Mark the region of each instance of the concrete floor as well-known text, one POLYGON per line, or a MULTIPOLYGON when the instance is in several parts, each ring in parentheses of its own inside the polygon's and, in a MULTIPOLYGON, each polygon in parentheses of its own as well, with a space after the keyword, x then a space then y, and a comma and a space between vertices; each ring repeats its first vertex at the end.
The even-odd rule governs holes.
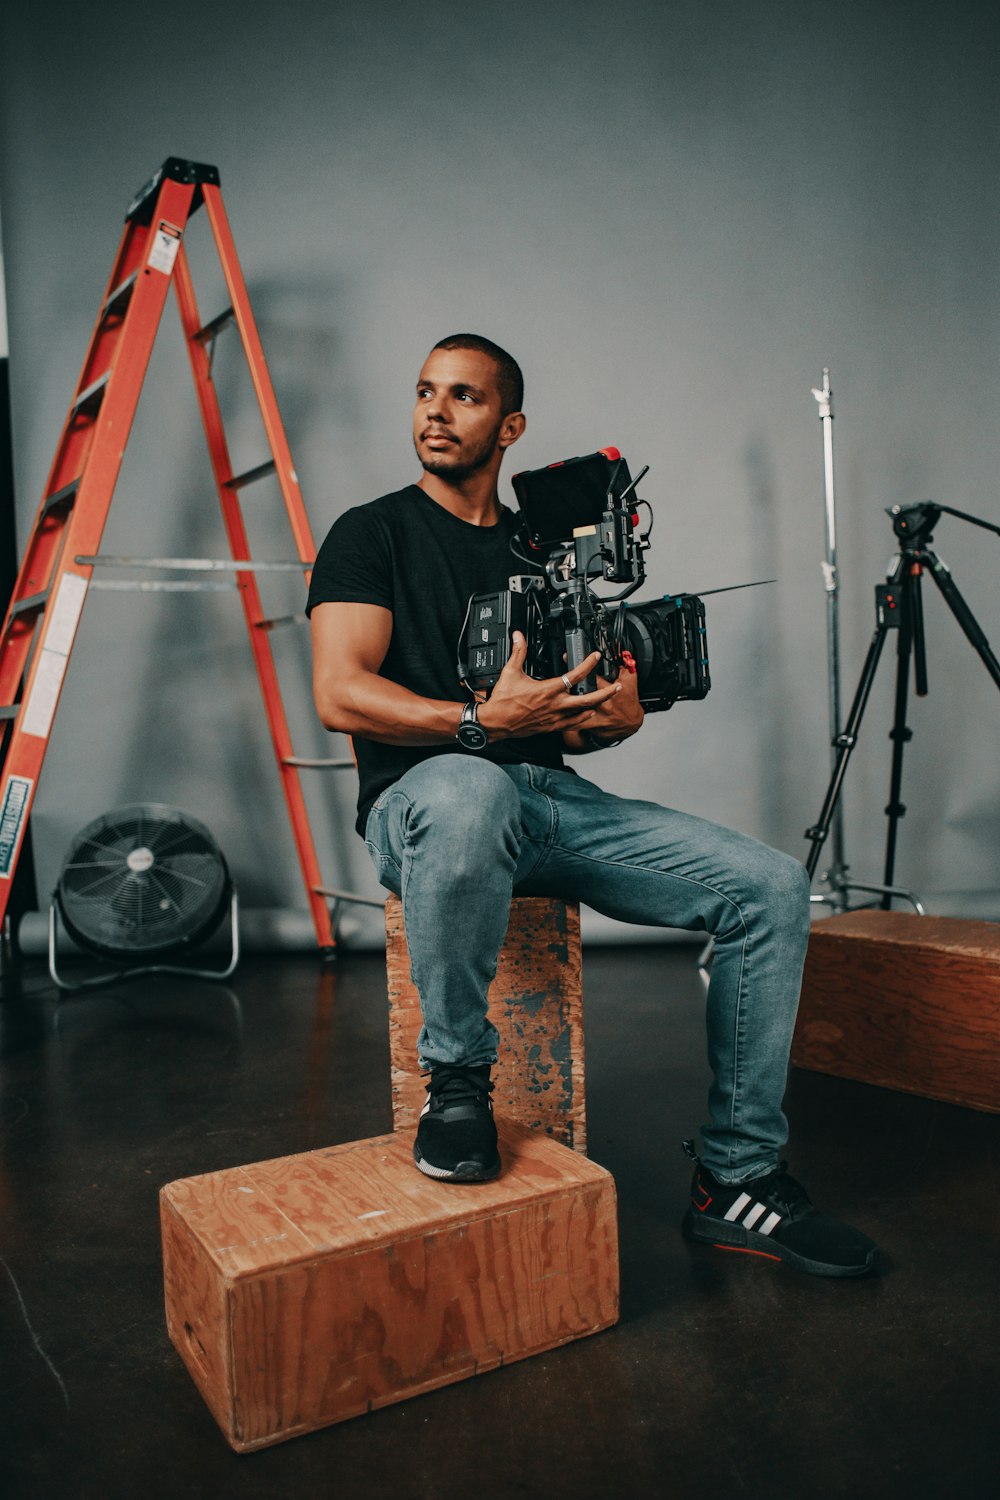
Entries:
POLYGON ((381 1133, 391 1127, 383 958, 358 954, 325 974, 311 956, 247 960, 226 989, 198 981, 146 980, 57 1004, 44 972, 4 981, 0 1018, 0 1337, 2 1341, 0 1487, 15 1500, 173 1500, 177 1497, 363 1497, 368 1500, 523 1500, 527 1497, 780 1497, 785 1500, 993 1497, 1000 1454, 998 1419, 998 1117, 796 1071, 789 1086, 790 1164, 822 1206, 855 1221, 884 1247, 882 1274, 861 1282, 819 1281, 760 1260, 687 1245, 678 1233, 690 1172, 678 1142, 701 1123, 706 1077, 700 991, 691 948, 588 949, 585 959, 590 1154, 615 1174, 620 1201, 623 1313, 617 1328, 559 1350, 277 1447, 240 1457, 230 1451, 164 1332, 156 1192, 173 1178, 381 1133))

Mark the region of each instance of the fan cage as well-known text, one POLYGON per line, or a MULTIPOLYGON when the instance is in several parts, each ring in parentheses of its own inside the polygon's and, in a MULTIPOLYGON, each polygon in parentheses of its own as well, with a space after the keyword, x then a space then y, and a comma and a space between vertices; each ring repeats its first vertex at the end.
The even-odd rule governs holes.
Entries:
POLYGON ((208 828, 185 812, 163 804, 147 803, 127 806, 95 819, 76 835, 63 863, 54 895, 66 930, 77 945, 108 959, 129 962, 187 952, 204 942, 218 926, 231 901, 232 885, 225 859, 208 828))

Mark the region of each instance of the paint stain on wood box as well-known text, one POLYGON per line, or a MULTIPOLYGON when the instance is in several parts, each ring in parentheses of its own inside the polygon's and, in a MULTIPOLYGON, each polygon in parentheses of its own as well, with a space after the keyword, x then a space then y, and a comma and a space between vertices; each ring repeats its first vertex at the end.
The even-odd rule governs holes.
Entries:
MULTIPOLYGON (((514 898, 508 930, 489 995, 490 1017, 500 1035, 498 1062, 493 1071, 494 1107, 498 1119, 512 1120, 543 1132, 582 1153, 586 1148, 581 938, 578 906, 547 898, 514 898)), ((417 1040, 421 1025, 419 998, 411 976, 401 900, 390 894, 385 906, 393 1117, 395 1129, 414 1132, 427 1095, 417 1065, 417 1040)))
POLYGON ((607 1171, 544 1135, 514 1126, 500 1135, 505 1170, 494 1183, 436 1184, 415 1170, 408 1138, 395 1134, 171 1182, 160 1193, 168 1334, 227 1439, 238 1452, 256 1449, 542 1352, 611 1326, 618 1318, 619 1275, 614 1181, 607 1171))
POLYGON ((1000 926, 993 923, 868 910, 835 916, 813 925, 807 956, 799 1015, 792 1050, 792 1062, 800 1067, 992 1112, 1000 1112, 1000 926))

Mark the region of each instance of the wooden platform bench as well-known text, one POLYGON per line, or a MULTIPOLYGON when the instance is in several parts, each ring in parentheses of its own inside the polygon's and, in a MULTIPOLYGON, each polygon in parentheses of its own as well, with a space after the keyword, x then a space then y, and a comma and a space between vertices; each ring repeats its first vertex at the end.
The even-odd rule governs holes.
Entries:
POLYGON ((1000 924, 877 910, 838 915, 814 924, 810 939, 791 1061, 797 1066, 991 1112, 1000 1112, 1000 924))
POLYGON ((490 1370, 606 1328, 617 1320, 619 1276, 614 1182, 608 1172, 540 1132, 507 1124, 500 1133, 505 1170, 493 1183, 441 1185, 422 1176, 413 1165, 410 1140, 399 1133, 175 1181, 160 1192, 167 1323, 170 1337, 229 1443, 240 1452, 260 1448, 490 1370))

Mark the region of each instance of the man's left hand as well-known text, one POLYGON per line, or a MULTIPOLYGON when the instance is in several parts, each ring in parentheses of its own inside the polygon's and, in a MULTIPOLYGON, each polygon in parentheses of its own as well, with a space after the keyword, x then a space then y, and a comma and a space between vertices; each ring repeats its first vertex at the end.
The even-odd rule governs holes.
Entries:
MULTIPOLYGON (((630 737, 640 729, 644 720, 644 711, 639 700, 637 674, 623 668, 616 680, 621 687, 620 692, 605 700, 594 710, 587 722, 585 739, 577 730, 565 730, 563 736, 566 750, 571 753, 581 753, 595 748, 589 741, 591 736, 610 742, 630 737)), ((605 686, 607 680, 597 675, 598 686, 605 686)))

